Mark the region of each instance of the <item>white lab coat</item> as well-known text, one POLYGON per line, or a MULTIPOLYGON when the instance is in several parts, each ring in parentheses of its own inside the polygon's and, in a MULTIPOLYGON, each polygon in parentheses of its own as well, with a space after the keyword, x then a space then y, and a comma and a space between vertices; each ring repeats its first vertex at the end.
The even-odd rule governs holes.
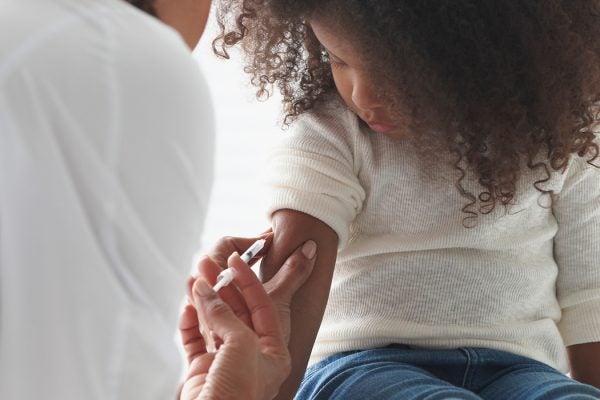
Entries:
POLYGON ((212 177, 213 123, 206 85, 186 46, 176 32, 120 0, 0 0, 0 207, 0 400, 172 399, 180 374, 180 359, 174 342, 179 303, 184 295, 185 279, 200 238, 212 177))

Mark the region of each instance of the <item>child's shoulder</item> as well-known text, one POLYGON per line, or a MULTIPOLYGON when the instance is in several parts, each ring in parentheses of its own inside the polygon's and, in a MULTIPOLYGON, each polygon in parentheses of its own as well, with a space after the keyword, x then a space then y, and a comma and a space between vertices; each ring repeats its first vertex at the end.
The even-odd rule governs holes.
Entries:
POLYGON ((363 154, 368 154, 369 142, 355 114, 336 96, 329 96, 315 104, 313 108, 302 113, 276 141, 271 147, 273 148, 272 157, 276 155, 302 155, 306 157, 319 157, 331 160, 343 161, 349 165, 356 166, 363 154))
POLYGON ((321 136, 334 137, 338 137, 347 141, 355 141, 357 137, 361 135, 361 129, 358 117, 350 110, 337 93, 332 93, 324 96, 309 110, 299 116, 297 120, 292 123, 291 128, 292 132, 301 132, 305 133, 308 131, 321 136))

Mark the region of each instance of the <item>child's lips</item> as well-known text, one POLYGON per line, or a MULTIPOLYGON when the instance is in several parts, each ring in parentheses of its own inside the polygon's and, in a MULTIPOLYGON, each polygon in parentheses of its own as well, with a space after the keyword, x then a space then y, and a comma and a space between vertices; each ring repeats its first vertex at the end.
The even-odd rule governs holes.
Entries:
POLYGON ((388 133, 395 129, 395 127, 391 125, 382 123, 374 122, 367 122, 367 123, 371 130, 372 130, 378 133, 388 133))

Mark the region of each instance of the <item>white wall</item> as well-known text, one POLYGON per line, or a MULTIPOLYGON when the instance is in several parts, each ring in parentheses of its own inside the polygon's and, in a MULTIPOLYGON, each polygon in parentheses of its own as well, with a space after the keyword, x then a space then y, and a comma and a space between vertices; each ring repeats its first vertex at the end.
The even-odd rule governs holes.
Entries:
POLYGON ((222 60, 212 54, 211 43, 216 31, 215 23, 211 23, 207 28, 202 40, 194 53, 209 83, 212 95, 217 126, 216 137, 216 153, 215 180, 202 243, 203 250, 223 235, 242 236, 253 236, 265 230, 269 226, 264 212, 266 197, 260 183, 261 176, 269 143, 278 136, 283 134, 280 127, 280 97, 272 98, 267 102, 258 102, 255 97, 255 89, 249 84, 249 76, 243 72, 241 58, 238 54, 230 60, 222 60))

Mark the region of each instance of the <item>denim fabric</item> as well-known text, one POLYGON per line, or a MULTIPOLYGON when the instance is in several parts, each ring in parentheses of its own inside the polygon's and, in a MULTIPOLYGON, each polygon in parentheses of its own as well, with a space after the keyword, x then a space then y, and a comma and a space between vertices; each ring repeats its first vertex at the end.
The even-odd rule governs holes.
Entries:
POLYGON ((401 345, 394 345, 383 348, 337 353, 308 369, 295 400, 328 400, 333 399, 356 400, 374 399, 431 400, 443 399, 536 400, 577 400, 600 399, 600 390, 576 381, 549 366, 534 360, 502 351, 480 348, 463 348, 447 350, 430 350, 401 345))

